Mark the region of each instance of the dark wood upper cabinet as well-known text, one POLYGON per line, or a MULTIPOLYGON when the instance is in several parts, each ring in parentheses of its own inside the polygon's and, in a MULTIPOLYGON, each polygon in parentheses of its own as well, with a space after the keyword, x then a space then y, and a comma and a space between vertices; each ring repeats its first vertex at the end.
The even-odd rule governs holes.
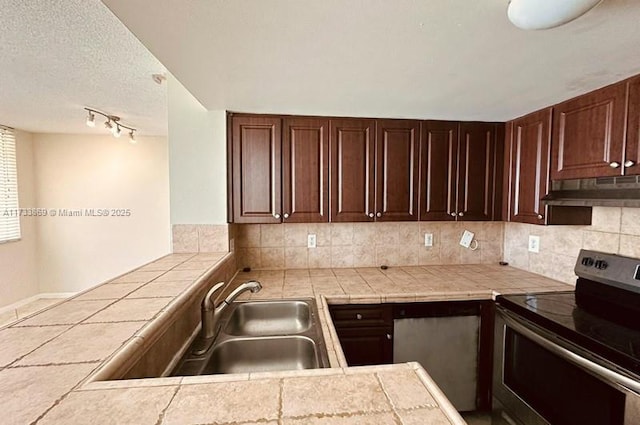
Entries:
POLYGON ((418 220, 418 189, 420 122, 411 120, 377 120, 376 155, 376 221, 403 221, 418 220))
POLYGON ((232 126, 232 158, 233 170, 232 174, 233 198, 233 218, 236 223, 280 223, 281 205, 281 119, 276 117, 263 117, 233 116, 231 120, 232 126))
POLYGON ((312 118, 287 118, 284 120, 282 170, 283 174, 283 211, 282 216, 285 222, 327 222, 329 218, 329 128, 329 120, 312 118))
POLYGON ((494 216, 494 191, 496 184, 496 167, 503 165, 496 162, 496 151, 497 125, 492 123, 461 123, 459 130, 459 148, 457 198, 457 215, 464 220, 492 220, 494 216))
POLYGON ((630 175, 636 175, 640 174, 640 77, 636 77, 628 81, 628 117, 627 128, 626 151, 625 157, 623 165, 625 174, 630 175))
POLYGON ((422 135, 420 143, 421 168, 420 185, 420 220, 455 220, 457 173, 458 143, 458 122, 424 121, 422 128, 422 135))
POLYGON ((373 221, 375 217, 375 120, 365 119, 331 119, 330 124, 331 170, 331 222, 346 222, 373 221))
POLYGON ((509 217, 510 221, 537 224, 545 224, 545 205, 540 201, 549 191, 549 171, 552 108, 547 108, 514 120, 510 126, 510 133, 507 138, 507 150, 509 157, 510 167, 506 170, 510 170, 510 200, 509 217))
POLYGON ((556 180, 623 175, 623 152, 625 140, 626 82, 621 82, 595 91, 554 106, 551 180, 556 180))

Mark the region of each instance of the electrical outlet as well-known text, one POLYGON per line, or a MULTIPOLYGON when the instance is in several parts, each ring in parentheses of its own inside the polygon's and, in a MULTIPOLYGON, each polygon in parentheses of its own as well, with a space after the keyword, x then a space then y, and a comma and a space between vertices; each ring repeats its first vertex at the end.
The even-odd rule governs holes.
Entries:
POLYGON ((540 237, 531 235, 529 237, 528 250, 529 252, 538 253, 539 253, 540 245, 540 237))
POLYGON ((310 248, 316 248, 317 244, 316 234, 308 234, 308 240, 307 247, 310 248))
POLYGON ((424 246, 427 247, 432 247, 433 245, 433 234, 431 233, 425 233, 424 236, 424 246))
POLYGON ((462 236, 459 244, 466 248, 470 248, 472 242, 474 237, 474 233, 469 231, 465 230, 462 236))

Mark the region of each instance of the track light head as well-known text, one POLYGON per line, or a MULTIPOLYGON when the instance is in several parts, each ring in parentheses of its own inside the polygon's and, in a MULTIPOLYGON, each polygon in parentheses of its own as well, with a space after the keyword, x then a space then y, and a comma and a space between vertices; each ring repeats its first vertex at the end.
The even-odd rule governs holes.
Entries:
POLYGON ((91 127, 95 127, 95 115, 92 111, 88 111, 88 114, 86 122, 87 126, 91 127))
POLYGON ((133 144, 137 143, 137 140, 135 139, 134 132, 132 129, 129 133, 129 142, 133 144))
POLYGON ((112 133, 114 137, 119 138, 121 135, 121 131, 120 126, 119 124, 115 124, 117 125, 113 128, 112 129, 112 133))
POLYGON ((107 121, 105 121, 105 128, 108 130, 112 131, 113 127, 113 126, 110 119, 107 119, 107 121))

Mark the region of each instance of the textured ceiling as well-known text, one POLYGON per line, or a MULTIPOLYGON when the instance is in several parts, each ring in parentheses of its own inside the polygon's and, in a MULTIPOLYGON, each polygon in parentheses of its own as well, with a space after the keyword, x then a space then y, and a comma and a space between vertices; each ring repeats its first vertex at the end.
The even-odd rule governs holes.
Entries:
POLYGON ((591 90, 640 72, 640 0, 606 0, 580 19, 553 30, 526 32, 513 27, 506 19, 507 0, 162 0, 102 0, 206 108, 259 112, 455 119, 506 120, 591 90))
POLYGON ((160 86, 152 81, 151 74, 166 72, 164 67, 99 0, 0 0, 0 124, 34 132, 63 133, 89 133, 104 134, 101 120, 94 130, 85 125, 84 105, 121 116, 123 123, 139 128, 141 135, 166 135, 167 115, 166 85, 160 86))

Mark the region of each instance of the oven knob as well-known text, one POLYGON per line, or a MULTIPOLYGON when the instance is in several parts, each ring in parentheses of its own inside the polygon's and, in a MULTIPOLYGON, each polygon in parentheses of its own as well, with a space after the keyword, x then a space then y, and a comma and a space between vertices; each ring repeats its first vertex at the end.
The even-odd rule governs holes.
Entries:
POLYGON ((590 267, 594 265, 594 261, 593 258, 589 257, 586 257, 582 259, 581 264, 585 266, 590 267))
POLYGON ((608 263, 606 261, 602 260, 599 260, 595 262, 595 267, 600 270, 604 270, 608 267, 608 263))

